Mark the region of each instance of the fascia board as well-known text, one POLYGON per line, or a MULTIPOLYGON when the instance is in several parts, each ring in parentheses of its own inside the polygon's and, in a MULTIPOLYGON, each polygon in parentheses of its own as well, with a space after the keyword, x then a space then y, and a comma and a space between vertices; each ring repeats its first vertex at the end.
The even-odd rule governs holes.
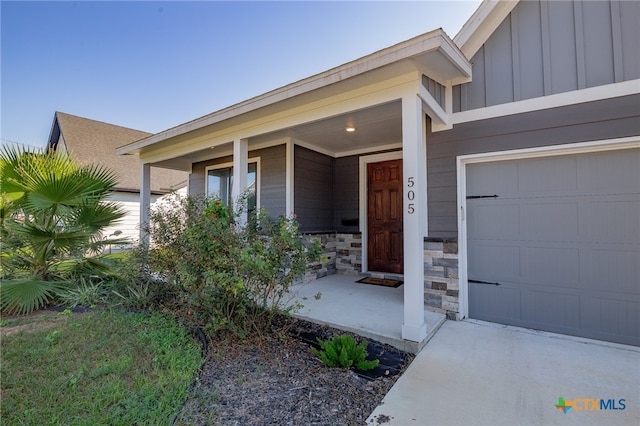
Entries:
POLYGON ((59 138, 61 133, 60 126, 58 120, 58 112, 56 111, 54 115, 54 119, 50 130, 47 146, 49 148, 53 147, 53 145, 57 144, 59 138), (56 137, 53 135, 57 135, 57 137, 56 137), (56 140, 54 140, 54 137, 55 137, 56 140))
POLYGON ((468 59, 471 59, 480 48, 493 33, 518 3, 518 0, 485 0, 463 26, 453 40, 468 59))
POLYGON ((456 78, 456 80, 463 80, 470 81, 472 74, 472 65, 466 57, 462 51, 449 37, 445 37, 444 40, 446 42, 441 45, 441 51, 460 71, 463 75, 456 78))

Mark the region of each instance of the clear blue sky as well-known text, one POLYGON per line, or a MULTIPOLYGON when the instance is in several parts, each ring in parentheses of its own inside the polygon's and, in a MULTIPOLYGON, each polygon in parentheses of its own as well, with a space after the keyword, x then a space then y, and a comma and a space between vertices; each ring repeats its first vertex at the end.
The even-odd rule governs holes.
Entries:
POLYGON ((157 132, 334 67, 442 26, 452 39, 481 1, 399 1, 247 2, 196 1, 192 2, 137 1, 113 2, 39 2, 2 0, 0 4, 1 27, 0 136, 4 142, 11 141, 43 147, 48 138, 55 110, 146 131, 157 132))

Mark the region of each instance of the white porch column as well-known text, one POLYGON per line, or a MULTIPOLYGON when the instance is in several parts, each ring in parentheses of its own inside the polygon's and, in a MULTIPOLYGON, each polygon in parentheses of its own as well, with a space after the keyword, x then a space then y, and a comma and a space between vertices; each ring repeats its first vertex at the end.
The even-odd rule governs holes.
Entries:
POLYGON ((291 215, 295 213, 294 198, 294 144, 290 139, 286 144, 286 166, 285 189, 286 193, 285 204, 285 216, 291 215))
MULTIPOLYGON (((247 187, 248 161, 248 139, 235 139, 233 145, 233 174, 232 197, 233 202, 236 203, 236 209, 240 199, 247 187)), ((245 210, 239 219, 241 225, 246 223, 247 217, 245 208, 245 210)))
POLYGON ((151 186, 150 181, 150 169, 151 167, 149 163, 141 163, 140 172, 141 170, 140 185, 140 230, 139 234, 140 244, 148 245, 149 241, 149 236, 145 229, 149 223, 151 186))
POLYGON ((403 339, 420 343, 426 336, 426 325, 424 319, 424 237, 426 218, 426 172, 424 168, 425 150, 425 116, 423 112, 421 99, 415 94, 403 96, 402 105, 403 175, 404 179, 404 281, 404 320, 402 330, 403 339))

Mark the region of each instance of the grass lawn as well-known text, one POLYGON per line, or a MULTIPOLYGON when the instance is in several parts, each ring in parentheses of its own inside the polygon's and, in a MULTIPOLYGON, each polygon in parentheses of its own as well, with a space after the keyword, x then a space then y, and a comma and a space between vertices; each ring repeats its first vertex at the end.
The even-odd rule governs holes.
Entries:
POLYGON ((129 313, 118 311, 96 311, 88 313, 38 313, 27 318, 3 318, 1 322, 1 417, 2 424, 43 425, 134 425, 169 424, 187 396, 189 386, 195 378, 202 359, 200 344, 174 319, 157 314, 129 313))

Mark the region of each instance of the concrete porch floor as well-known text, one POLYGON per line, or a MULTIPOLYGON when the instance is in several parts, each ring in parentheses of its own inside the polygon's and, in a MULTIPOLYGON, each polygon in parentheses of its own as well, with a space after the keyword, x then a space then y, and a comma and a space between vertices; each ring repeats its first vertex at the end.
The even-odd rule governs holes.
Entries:
POLYGON ((446 319, 444 314, 425 310, 425 320, 427 327, 427 337, 421 342, 413 342, 402 339, 401 333, 403 321, 403 285, 397 288, 392 288, 355 282, 363 277, 352 275, 331 275, 305 284, 297 284, 291 287, 290 292, 294 297, 292 301, 300 303, 305 306, 293 314, 294 317, 355 333, 367 338, 387 344, 407 352, 417 353, 435 334, 446 319), (318 293, 322 294, 319 299, 314 298, 318 293))

